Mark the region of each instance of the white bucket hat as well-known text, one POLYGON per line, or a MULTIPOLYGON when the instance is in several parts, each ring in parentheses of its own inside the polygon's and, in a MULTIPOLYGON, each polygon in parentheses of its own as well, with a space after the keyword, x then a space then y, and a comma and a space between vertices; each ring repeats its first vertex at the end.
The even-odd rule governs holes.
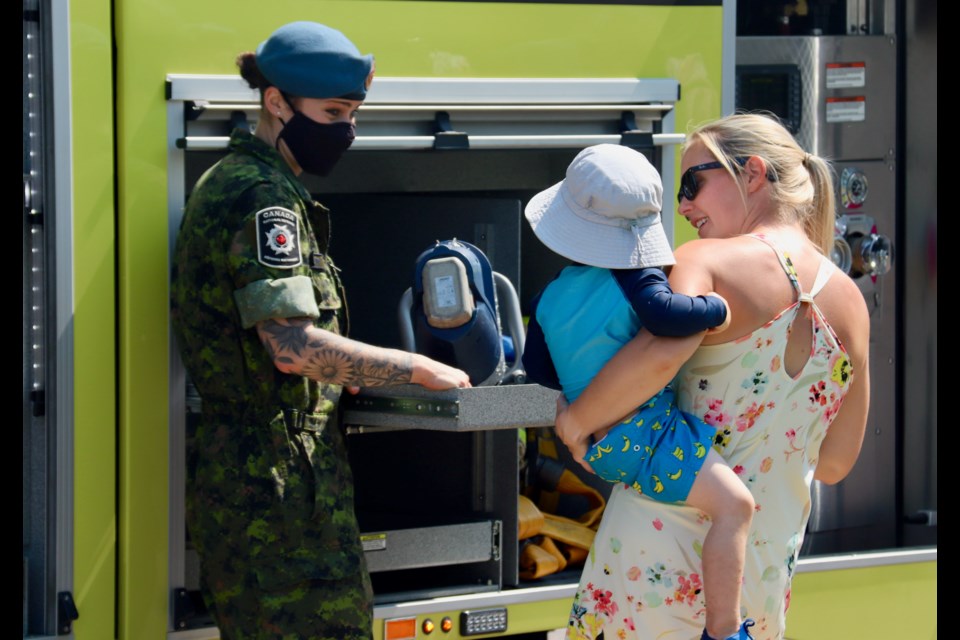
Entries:
POLYGON ((525 208, 525 216, 539 239, 553 251, 578 263, 610 269, 653 267, 672 265, 676 262, 661 223, 662 183, 659 174, 643 154, 627 147, 611 144, 603 144, 589 147, 580 152, 568 167, 565 179, 533 197, 525 208))

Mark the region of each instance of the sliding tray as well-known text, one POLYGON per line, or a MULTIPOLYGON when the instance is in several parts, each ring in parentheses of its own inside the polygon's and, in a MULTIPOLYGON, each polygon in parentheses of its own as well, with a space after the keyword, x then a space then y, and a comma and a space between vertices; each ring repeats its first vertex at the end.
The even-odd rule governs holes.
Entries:
POLYGON ((363 389, 359 395, 344 395, 340 401, 345 426, 362 429, 375 427, 379 429, 418 429, 459 432, 553 426, 555 417, 558 392, 535 384, 520 384, 431 391, 416 385, 409 385, 363 389))
POLYGON ((378 529, 360 534, 367 564, 378 603, 407 600, 411 598, 436 597, 500 590, 503 586, 502 563, 502 524, 498 519, 408 528, 378 529))
POLYGON ((393 570, 419 568, 500 560, 500 521, 484 521, 480 522, 367 532, 361 535, 369 572, 373 573, 393 570))

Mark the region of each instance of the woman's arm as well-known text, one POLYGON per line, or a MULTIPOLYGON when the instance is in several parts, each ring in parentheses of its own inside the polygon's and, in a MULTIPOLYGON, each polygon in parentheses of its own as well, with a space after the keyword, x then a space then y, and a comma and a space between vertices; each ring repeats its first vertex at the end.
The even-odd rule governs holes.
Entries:
MULTIPOLYGON (((559 402, 555 430, 575 459, 581 462, 589 444, 590 435, 607 427, 633 412, 638 406, 655 395, 674 378, 680 367, 697 349, 704 336, 704 332, 681 338, 656 337, 642 329, 633 340, 629 342, 608 362, 574 403, 567 406, 559 402)), ((695 241, 677 250, 677 263, 670 273, 670 282, 674 290, 690 295, 698 295, 714 290, 708 252, 699 250, 688 245, 701 245, 704 241, 695 241)))
POLYGON ((820 447, 818 462, 814 474, 815 479, 829 485, 836 484, 846 477, 852 469, 859 455, 864 437, 869 405, 869 373, 865 361, 862 370, 851 383, 853 385, 844 400, 840 410, 832 423, 820 447))
MULTIPOLYGON (((860 453, 865 433, 870 401, 870 381, 868 360, 870 321, 865 302, 856 285, 848 280, 841 296, 843 303, 837 310, 836 317, 842 321, 833 325, 840 337, 850 359, 853 370, 853 377, 850 382, 851 386, 820 447, 814 478, 827 484, 835 484, 845 478, 852 469, 860 453)), ((835 274, 833 278, 846 277, 841 274, 835 274)))
POLYGON ((590 435, 613 424, 631 413, 642 403, 652 397, 671 381, 681 366, 694 352, 703 338, 703 333, 683 338, 659 338, 641 329, 636 337, 626 344, 602 369, 575 402, 565 407, 559 403, 555 426, 557 434, 577 461, 581 462, 589 444, 590 435))

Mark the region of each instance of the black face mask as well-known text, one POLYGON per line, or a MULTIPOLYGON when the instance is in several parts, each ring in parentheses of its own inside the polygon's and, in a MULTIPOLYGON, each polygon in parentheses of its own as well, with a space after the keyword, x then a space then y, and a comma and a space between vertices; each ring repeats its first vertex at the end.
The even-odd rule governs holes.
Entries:
POLYGON ((294 111, 294 115, 288 122, 280 121, 285 125, 277 139, 277 147, 281 138, 283 139, 294 158, 304 171, 320 176, 328 175, 342 155, 351 145, 355 138, 355 125, 349 122, 323 123, 316 122, 299 111, 294 111))

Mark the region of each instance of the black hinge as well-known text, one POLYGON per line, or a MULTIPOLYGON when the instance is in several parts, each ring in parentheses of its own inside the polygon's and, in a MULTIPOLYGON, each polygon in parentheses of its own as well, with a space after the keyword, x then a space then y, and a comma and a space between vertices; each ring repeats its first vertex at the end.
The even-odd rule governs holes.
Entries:
POLYGON ((40 14, 39 10, 35 9, 23 10, 23 21, 25 22, 40 23, 40 14))
POLYGON ((174 588, 172 592, 173 625, 176 631, 216 626, 214 621, 204 602, 201 591, 182 588, 174 588))
POLYGON ((649 132, 644 132, 637 129, 635 114, 631 111, 623 111, 621 114, 619 127, 621 135, 620 144, 639 151, 650 150, 654 149, 653 134, 649 132))
POLYGON ((30 400, 32 407, 32 416, 35 417, 45 416, 45 392, 42 390, 32 390, 30 393, 30 400))
POLYGON ((435 114, 434 121, 434 149, 469 149, 469 138, 466 133, 453 130, 450 118, 449 113, 445 111, 440 111, 435 114))
POLYGON ((183 629, 187 628, 188 621, 195 614, 195 610, 187 589, 181 588, 176 588, 173 593, 173 621, 175 629, 183 629))
POLYGON ((241 129, 252 132, 253 128, 250 124, 245 112, 241 110, 232 110, 230 116, 228 126, 229 126, 228 135, 230 135, 234 129, 241 129))
POLYGON ((72 622, 79 618, 79 613, 72 597, 72 593, 68 591, 58 593, 57 597, 58 619, 57 618, 58 635, 67 635, 71 633, 72 622))
POLYGON ((205 112, 207 105, 207 101, 185 101, 184 106, 184 116, 186 121, 195 121, 205 112))

